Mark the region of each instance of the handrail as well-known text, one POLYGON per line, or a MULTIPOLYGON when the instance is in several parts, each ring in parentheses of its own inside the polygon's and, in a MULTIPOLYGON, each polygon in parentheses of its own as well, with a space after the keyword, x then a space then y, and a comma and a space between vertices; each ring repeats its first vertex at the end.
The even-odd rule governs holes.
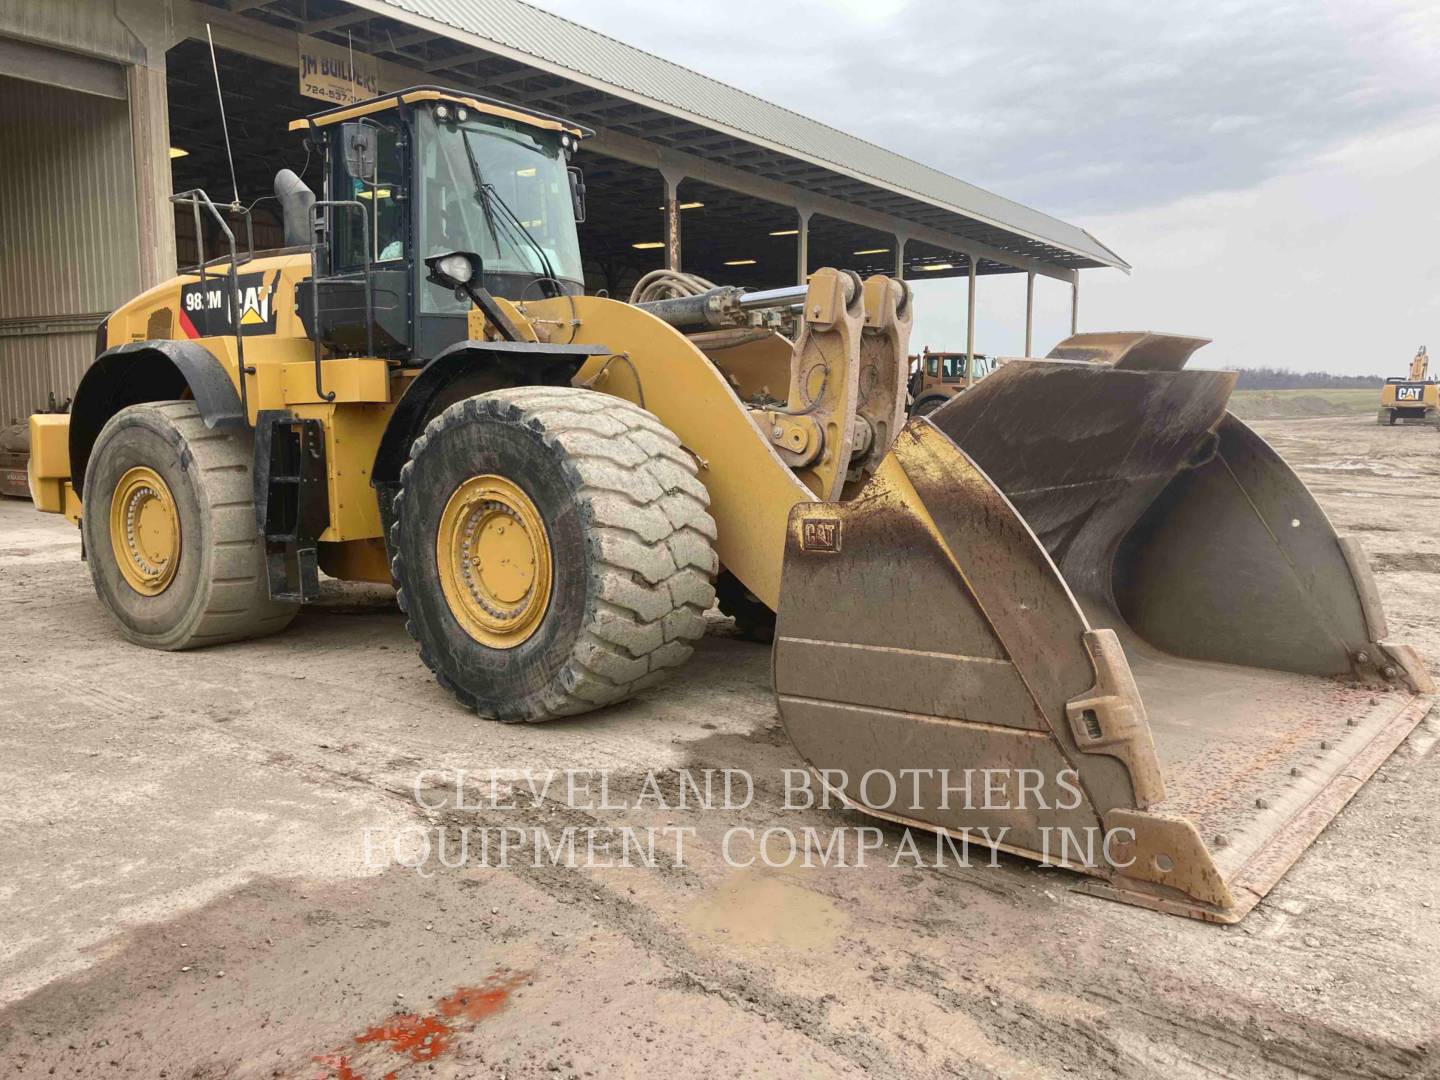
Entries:
MULTIPOLYGON (((237 264, 239 260, 235 237, 224 216, 203 189, 196 188, 170 196, 171 203, 190 205, 193 209, 196 229, 197 253, 202 294, 206 291, 207 282, 201 211, 202 201, 226 238, 229 249, 230 259, 226 276, 229 287, 229 311, 235 339, 242 416, 248 425, 249 419, 246 375, 255 374, 255 369, 245 365, 237 264)), ((229 204, 226 209, 243 217, 246 223, 248 246, 253 255, 253 229, 249 210, 237 204, 229 204)))
MULTIPOLYGON (((374 337, 373 268, 369 213, 367 207, 360 200, 347 200, 317 200, 312 204, 310 225, 312 270, 311 277, 315 385, 317 396, 324 401, 333 401, 336 395, 334 391, 324 392, 321 379, 322 365, 320 336, 319 261, 319 227, 321 223, 320 208, 348 208, 359 212, 362 229, 362 249, 364 253, 364 282, 366 321, 366 356, 375 356, 374 337)), ((327 238, 333 241, 332 230, 326 229, 327 238)))

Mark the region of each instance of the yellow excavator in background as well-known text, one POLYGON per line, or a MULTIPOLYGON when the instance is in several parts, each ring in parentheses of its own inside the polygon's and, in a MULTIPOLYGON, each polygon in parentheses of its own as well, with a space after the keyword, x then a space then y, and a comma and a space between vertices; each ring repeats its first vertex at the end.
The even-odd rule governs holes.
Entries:
POLYGON ((1075 869, 1103 894, 1204 919, 1235 921, 1258 900, 1429 708, 1433 686, 1411 649, 1391 641, 1363 552, 1339 537, 1295 473, 1226 407, 1235 374, 1184 369, 1201 340, 1149 333, 1075 335, 1043 359, 1014 359, 923 419, 903 415, 912 296, 903 282, 822 268, 803 286, 755 292, 676 279, 635 304, 584 294, 576 227, 585 187, 567 159, 587 132, 575 123, 475 95, 422 86, 327 111, 292 124, 326 162, 322 199, 286 170, 276 177, 288 248, 242 254, 222 212, 199 190, 175 198, 220 229, 229 249, 113 311, 69 413, 32 417, 29 483, 37 507, 77 522, 96 592, 126 639, 156 649, 183 649, 275 633, 319 593, 319 575, 393 584, 422 660, 463 705, 498 721, 548 721, 623 700, 681 665, 702 633, 719 569, 776 618, 773 663, 778 710, 798 752, 835 795, 877 817, 960 836, 1075 869))
POLYGON ((1440 428, 1440 383, 1430 377, 1428 352, 1425 346, 1421 346, 1411 362, 1408 378, 1389 377, 1382 389, 1381 403, 1376 423, 1393 425, 1402 422, 1421 422, 1434 423, 1440 428))

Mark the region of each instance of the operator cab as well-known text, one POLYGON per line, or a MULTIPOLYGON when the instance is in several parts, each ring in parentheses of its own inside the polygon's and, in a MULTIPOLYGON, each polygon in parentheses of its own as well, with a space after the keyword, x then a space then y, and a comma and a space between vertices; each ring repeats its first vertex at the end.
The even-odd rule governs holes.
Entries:
POLYGON ((276 177, 276 192, 285 215, 287 242, 312 246, 313 278, 298 285, 298 307, 310 336, 339 354, 374 355, 423 363, 468 336, 471 306, 497 295, 515 301, 584 293, 584 283, 576 225, 585 216, 582 175, 567 163, 587 129, 552 116, 478 96, 431 87, 418 87, 325 111, 291 123, 291 131, 305 131, 309 150, 325 155, 325 192, 319 201, 288 169, 276 177), (473 257, 476 272, 464 288, 434 270, 437 259, 458 253, 473 257))
POLYGON ((974 354, 967 365, 967 354, 950 352, 933 352, 927 349, 923 352, 921 360, 925 374, 934 379, 939 379, 946 382, 958 382, 968 378, 972 380, 981 378, 993 370, 993 364, 990 358, 983 354, 974 354))

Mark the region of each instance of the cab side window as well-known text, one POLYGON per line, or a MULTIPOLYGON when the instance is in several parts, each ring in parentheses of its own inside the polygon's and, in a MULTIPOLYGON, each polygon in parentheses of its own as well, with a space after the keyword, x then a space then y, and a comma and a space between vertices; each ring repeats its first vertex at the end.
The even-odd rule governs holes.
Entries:
MULTIPOLYGON (((405 170, 406 156, 400 129, 378 124, 376 146, 376 181, 373 185, 350 176, 342 162, 336 162, 333 190, 337 199, 352 199, 363 205, 370 226, 372 249, 368 254, 373 261, 382 262, 404 259, 408 222, 408 205, 405 170)), ((363 229, 357 209, 332 207, 332 271, 338 273, 362 269, 366 260, 363 229)))

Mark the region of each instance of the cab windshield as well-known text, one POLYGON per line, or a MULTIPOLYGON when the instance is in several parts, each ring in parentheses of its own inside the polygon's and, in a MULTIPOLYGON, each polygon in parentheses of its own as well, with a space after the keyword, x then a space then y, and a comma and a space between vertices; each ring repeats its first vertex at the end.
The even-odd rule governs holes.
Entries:
MULTIPOLYGON (((492 117, 474 117, 462 123, 437 122, 429 109, 421 115, 419 259, 460 250, 480 254, 486 275, 509 274, 581 283, 583 276, 568 178, 556 135, 533 131, 492 117)), ((422 294, 422 310, 443 313, 467 308, 469 300, 455 301, 452 291, 428 282, 422 294)))

